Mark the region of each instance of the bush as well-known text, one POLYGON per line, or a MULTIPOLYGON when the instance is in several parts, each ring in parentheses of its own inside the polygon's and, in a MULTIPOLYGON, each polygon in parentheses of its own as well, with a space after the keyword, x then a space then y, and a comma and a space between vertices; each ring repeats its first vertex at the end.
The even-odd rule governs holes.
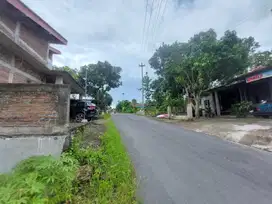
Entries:
POLYGON ((10 204, 31 203, 59 203, 71 199, 72 193, 72 184, 75 177, 78 164, 76 160, 70 157, 63 155, 60 160, 56 159, 51 156, 42 156, 32 157, 19 163, 10 174, 2 175, 0 191, 0 203, 10 204))
POLYGON ((234 104, 233 106, 232 104, 232 111, 236 116, 237 117, 246 117, 249 113, 249 112, 252 107, 252 102, 248 101, 242 101, 242 102, 234 104))
POLYGON ((4 174, 0 175, 0 203, 11 204, 32 203, 39 204, 48 203, 52 204, 69 203, 70 200, 73 203, 96 203, 129 204, 136 203, 135 196, 135 178, 130 160, 123 145, 119 134, 112 121, 108 120, 106 125, 107 129, 106 133, 101 137, 102 142, 100 147, 95 149, 92 146, 84 147, 83 142, 83 134, 88 134, 88 131, 84 130, 78 131, 73 139, 70 150, 62 154, 61 158, 57 159, 51 156, 40 156, 28 158, 17 165, 10 174, 4 174))

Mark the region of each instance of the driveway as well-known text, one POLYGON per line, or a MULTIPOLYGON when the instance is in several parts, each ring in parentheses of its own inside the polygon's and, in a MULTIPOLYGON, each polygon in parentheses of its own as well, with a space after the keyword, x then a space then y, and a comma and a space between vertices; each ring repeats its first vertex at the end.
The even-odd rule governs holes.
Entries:
POLYGON ((186 130, 175 124, 168 124, 150 119, 140 116, 125 114, 116 114, 112 117, 120 132, 124 142, 130 154, 135 167, 139 184, 139 194, 144 204, 168 204, 172 203, 181 204, 271 204, 272 200, 272 153, 264 152, 228 142, 217 137, 207 135, 186 130))

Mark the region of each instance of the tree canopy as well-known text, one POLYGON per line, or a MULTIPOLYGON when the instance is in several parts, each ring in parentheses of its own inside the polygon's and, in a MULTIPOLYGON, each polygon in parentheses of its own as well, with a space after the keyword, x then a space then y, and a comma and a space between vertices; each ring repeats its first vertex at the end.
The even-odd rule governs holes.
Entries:
POLYGON ((112 65, 108 62, 107 61, 103 62, 98 61, 98 63, 96 64, 89 64, 81 67, 78 73, 80 77, 79 78, 79 82, 84 88, 85 86, 86 78, 87 76, 87 95, 93 97, 99 107, 104 110, 107 106, 110 106, 112 102, 112 98, 108 92, 112 89, 115 88, 119 87, 122 83, 121 82, 121 71, 122 71, 121 67, 114 66, 112 65))
POLYGON ((212 29, 202 32, 196 34, 186 42, 175 42, 169 45, 163 44, 158 48, 149 61, 151 68, 153 68, 159 79, 163 80, 162 84, 163 88, 155 85, 154 83, 159 83, 160 80, 157 82, 153 82, 154 94, 155 97, 162 97, 162 95, 157 94, 164 92, 164 101, 166 97, 177 98, 186 93, 188 97, 192 99, 195 109, 196 116, 198 117, 200 97, 204 91, 212 87, 214 82, 216 81, 221 84, 225 84, 236 75, 243 73, 247 70, 250 65, 250 57, 260 45, 252 38, 254 37, 242 38, 238 37, 236 31, 226 31, 221 38, 217 38, 217 33, 212 29))
POLYGON ((98 61, 98 63, 94 64, 90 64, 82 66, 79 70, 71 68, 67 66, 60 67, 54 66, 54 70, 61 70, 66 71, 71 74, 74 79, 79 82, 80 85, 85 88, 86 76, 87 72, 87 95, 92 97, 95 100, 93 100, 100 109, 104 110, 111 105, 113 100, 109 92, 111 89, 119 87, 121 84, 121 71, 122 71, 121 67, 113 66, 108 61, 102 62, 98 61))

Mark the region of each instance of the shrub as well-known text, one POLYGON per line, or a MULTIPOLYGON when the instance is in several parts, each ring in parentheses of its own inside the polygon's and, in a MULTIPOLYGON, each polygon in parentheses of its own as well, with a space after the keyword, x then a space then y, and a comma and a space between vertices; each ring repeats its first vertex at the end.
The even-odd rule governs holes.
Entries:
POLYGON ((249 112, 252 107, 252 102, 248 101, 242 101, 239 103, 235 103, 237 104, 232 105, 232 111, 236 116, 237 117, 246 117, 249 113, 249 112))
POLYGON ((107 129, 106 133, 101 137, 102 142, 100 148, 95 149, 90 146, 84 148, 83 141, 84 134, 89 134, 89 131, 83 130, 78 131, 73 139, 70 150, 62 154, 59 160, 51 156, 37 156, 29 158, 19 163, 10 174, 4 174, 0 175, 0 203, 11 204, 33 203, 38 204, 48 203, 53 204, 68 203, 69 200, 73 203, 94 203, 131 204, 136 203, 135 196, 135 177, 133 173, 133 168, 124 146, 123 145, 119 134, 112 121, 108 120, 106 125, 107 129))
POLYGON ((0 203, 10 204, 23 203, 59 203, 71 199, 72 193, 72 185, 78 165, 77 161, 70 157, 63 155, 59 160, 54 158, 51 156, 38 156, 32 157, 19 163, 10 174, 2 175, 2 179, 0 190, 0 203))

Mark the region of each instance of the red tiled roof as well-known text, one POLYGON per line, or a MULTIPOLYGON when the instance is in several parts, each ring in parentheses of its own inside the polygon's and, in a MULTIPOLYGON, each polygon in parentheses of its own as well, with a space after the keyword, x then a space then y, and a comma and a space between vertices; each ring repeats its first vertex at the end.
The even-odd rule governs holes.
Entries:
POLYGON ((33 11, 29 8, 22 2, 19 0, 6 0, 6 1, 29 18, 34 21, 34 22, 40 26, 50 34, 52 35, 58 40, 60 44, 64 44, 65 45, 67 44, 67 40, 62 36, 47 23, 33 11))

